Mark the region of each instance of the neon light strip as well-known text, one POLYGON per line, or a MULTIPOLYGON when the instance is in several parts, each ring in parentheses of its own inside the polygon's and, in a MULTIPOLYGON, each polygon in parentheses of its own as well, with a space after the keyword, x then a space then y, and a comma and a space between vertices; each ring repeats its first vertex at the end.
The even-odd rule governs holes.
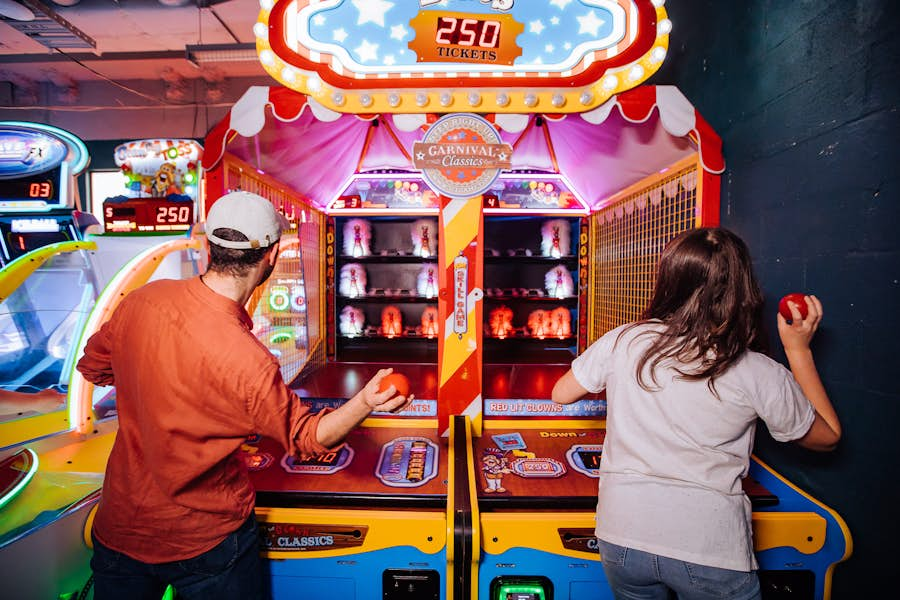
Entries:
MULTIPOLYGON (((129 292, 147 282, 158 266, 162 264, 161 258, 175 251, 201 248, 200 239, 177 239, 148 248, 130 260, 109 282, 98 298, 84 328, 80 333, 74 354, 77 358, 82 355, 89 336, 96 332, 103 323, 107 321, 123 297, 129 292)), ((93 407, 93 385, 85 379, 73 364, 69 378, 70 382, 68 400, 70 425, 80 433, 86 433, 89 428, 88 417, 93 407)))
POLYGON ((39 460, 37 454, 29 448, 25 448, 24 451, 31 455, 32 463, 31 467, 22 480, 6 494, 0 498, 0 508, 2 508, 22 491, 32 479, 37 471, 39 466, 39 460))

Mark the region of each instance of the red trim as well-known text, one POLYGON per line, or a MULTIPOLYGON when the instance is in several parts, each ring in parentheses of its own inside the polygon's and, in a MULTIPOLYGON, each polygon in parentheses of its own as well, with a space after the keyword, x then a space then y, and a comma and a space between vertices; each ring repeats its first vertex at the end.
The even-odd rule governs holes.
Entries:
MULTIPOLYGON (((437 77, 426 80, 429 88, 558 88, 586 86, 599 81, 607 70, 629 64, 637 60, 649 51, 656 40, 657 28, 656 9, 650 0, 632 0, 638 9, 636 38, 629 47, 611 59, 596 61, 583 71, 573 77, 459 77, 455 78, 437 77)), ((291 50, 284 42, 284 14, 287 8, 294 0, 278 0, 269 15, 270 43, 273 52, 282 60, 300 70, 317 73, 322 80, 338 88, 347 90, 360 89, 421 89, 423 82, 422 78, 414 77, 401 79, 393 78, 368 78, 344 77, 333 72, 327 64, 313 62, 291 50)))

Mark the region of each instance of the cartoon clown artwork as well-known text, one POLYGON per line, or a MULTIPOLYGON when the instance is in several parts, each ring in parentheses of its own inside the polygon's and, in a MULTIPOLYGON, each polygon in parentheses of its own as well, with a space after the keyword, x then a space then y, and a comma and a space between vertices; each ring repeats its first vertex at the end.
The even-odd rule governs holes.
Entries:
POLYGON ((486 493, 502 493, 507 491, 502 485, 503 475, 511 472, 508 466, 508 460, 505 452, 497 448, 488 448, 483 451, 481 471, 482 470, 484 476, 486 487, 482 490, 486 493))

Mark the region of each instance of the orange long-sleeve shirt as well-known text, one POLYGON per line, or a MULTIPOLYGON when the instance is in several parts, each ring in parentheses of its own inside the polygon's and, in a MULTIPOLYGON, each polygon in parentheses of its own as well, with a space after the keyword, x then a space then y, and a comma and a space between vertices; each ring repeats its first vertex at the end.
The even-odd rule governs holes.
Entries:
POLYGON ((77 368, 91 383, 116 386, 119 429, 107 466, 100 505, 92 528, 97 539, 110 548, 151 564, 193 557, 213 547, 241 525, 254 507, 254 494, 243 463, 235 452, 248 435, 256 433, 278 440, 289 451, 306 456, 328 450, 316 442, 316 431, 321 414, 312 415, 283 382, 277 361, 251 332, 252 322, 243 307, 206 287, 198 277, 184 281, 162 280, 148 284, 127 296, 106 324, 90 338, 77 368))

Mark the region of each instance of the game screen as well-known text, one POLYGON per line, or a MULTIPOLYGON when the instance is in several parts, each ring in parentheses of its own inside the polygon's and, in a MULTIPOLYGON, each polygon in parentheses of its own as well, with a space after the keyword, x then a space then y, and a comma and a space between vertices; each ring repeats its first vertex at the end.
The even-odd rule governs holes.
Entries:
MULTIPOLYGON (((68 378, 74 359, 74 346, 97 296, 97 291, 86 253, 74 252, 54 256, 39 268, 0 305, 0 390, 12 394, 39 394, 49 397, 55 392, 60 394, 59 403, 64 403, 69 382, 68 378)), ((0 415, 0 422, 49 411, 27 409, 0 415)))

